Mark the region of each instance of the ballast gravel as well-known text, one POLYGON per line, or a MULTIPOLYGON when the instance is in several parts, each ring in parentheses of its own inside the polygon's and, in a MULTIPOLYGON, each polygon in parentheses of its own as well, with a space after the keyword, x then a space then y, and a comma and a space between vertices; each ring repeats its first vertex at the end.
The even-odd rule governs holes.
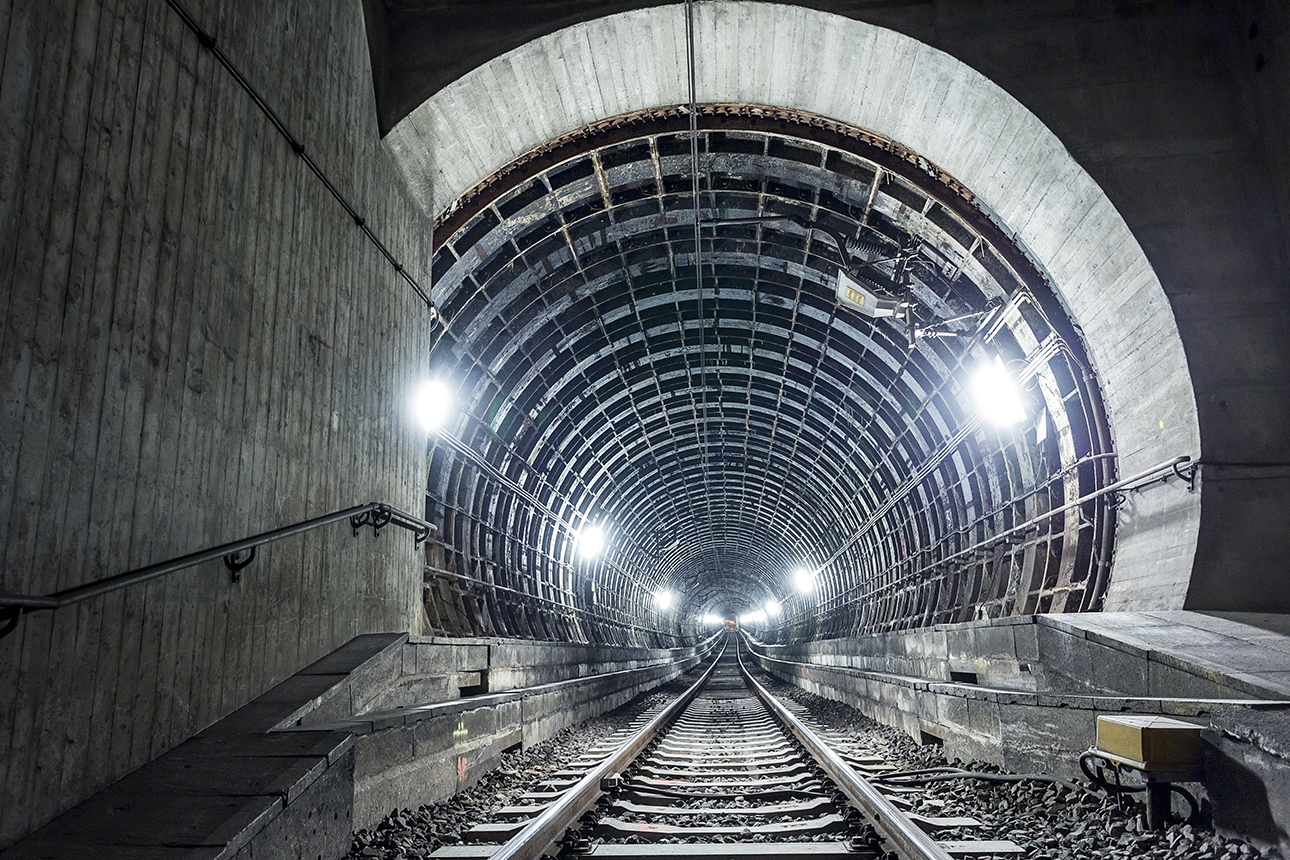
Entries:
MULTIPOLYGON (((1178 823, 1158 832, 1143 830, 1136 808, 1118 808, 1116 801, 1042 781, 992 783, 967 778, 931 783, 906 796, 913 802, 912 811, 935 817, 974 817, 982 823, 976 827, 938 831, 937 839, 1010 840, 1021 847, 1027 860, 1280 860, 1282 855, 1216 834, 1203 826, 1178 823)), ((356 832, 347 860, 408 860, 426 857, 443 844, 455 844, 466 829, 494 820, 495 813, 583 754, 589 748, 684 689, 687 681, 683 678, 606 715, 560 732, 554 737, 523 752, 503 755, 500 767, 454 797, 413 810, 396 810, 374 829, 356 832)), ((955 766, 971 771, 1001 773, 989 763, 948 760, 939 746, 921 746, 896 729, 876 723, 846 705, 810 694, 799 688, 762 678, 762 682, 794 701, 811 726, 846 740, 850 747, 881 757, 902 770, 955 766)))
MULTIPOLYGON (((957 779, 927 784, 917 796, 913 812, 936 817, 974 817, 982 823, 977 827, 938 831, 938 840, 1009 840, 1022 847, 1028 860, 1118 860, 1122 858, 1161 860, 1282 860, 1277 850, 1263 851, 1238 839, 1227 838, 1203 827, 1178 822, 1161 831, 1144 830, 1130 801, 1122 811, 1114 799, 1097 797, 1051 783, 1036 781, 996 783, 969 779, 957 779)), ((778 683, 774 692, 786 695, 805 709, 813 728, 823 728, 881 756, 903 770, 952 766, 976 772, 1003 773, 998 767, 984 762, 963 762, 947 759, 938 745, 921 746, 900 731, 871 720, 845 704, 819 697, 790 685, 778 683)))
POLYGON ((639 715, 656 709, 686 689, 693 679, 684 677, 639 697, 612 712, 561 731, 551 738, 522 752, 503 754, 499 767, 485 775, 474 785, 447 799, 412 810, 395 810, 373 829, 356 831, 346 860, 409 860, 426 857, 442 845, 457 844, 463 832, 479 824, 492 822, 497 811, 504 807, 521 803, 518 798, 576 759, 601 740, 625 728, 639 715))

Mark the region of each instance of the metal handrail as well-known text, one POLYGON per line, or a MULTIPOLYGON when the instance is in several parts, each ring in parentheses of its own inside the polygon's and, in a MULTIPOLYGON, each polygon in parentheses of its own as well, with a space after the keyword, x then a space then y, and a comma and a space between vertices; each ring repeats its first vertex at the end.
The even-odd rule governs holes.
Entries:
MULTIPOLYGON (((1179 455, 1045 512, 1039 514, 1024 522, 990 536, 967 547, 908 571, 906 578, 920 575, 948 562, 1001 541, 1012 535, 1029 530, 1047 520, 1108 495, 1116 497, 1175 476, 1189 482, 1189 491, 1194 490, 1195 475, 1202 464, 1185 455, 1179 455)), ((809 617, 823 617, 828 608, 867 586, 872 586, 875 576, 846 589, 839 591, 809 610, 805 610, 781 621, 774 629, 782 630, 809 617)), ((943 536, 938 544, 943 543, 962 529, 943 536)))
POLYGON ((22 613, 40 610, 54 610, 160 577, 215 559, 222 559, 236 582, 240 577, 240 573, 254 558, 259 546, 348 519, 356 537, 363 526, 371 526, 376 537, 387 524, 414 532, 416 548, 429 537, 435 526, 383 502, 372 502, 356 506, 133 570, 44 596, 0 593, 0 618, 8 618, 0 631, 0 638, 13 631, 22 613))

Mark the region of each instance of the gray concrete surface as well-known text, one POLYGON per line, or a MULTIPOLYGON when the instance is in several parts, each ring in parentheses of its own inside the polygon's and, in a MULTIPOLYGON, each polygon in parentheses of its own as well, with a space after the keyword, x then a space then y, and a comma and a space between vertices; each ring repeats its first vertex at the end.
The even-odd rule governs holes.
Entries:
MULTIPOLYGON (((423 441, 402 405, 427 350, 419 304, 162 2, 0 0, 0 553, 0 589, 47 592, 374 497, 415 509, 423 480, 423 441)), ((797 97, 831 113, 856 98, 854 120, 888 128, 964 175, 1075 297, 1081 277, 1111 286, 1116 319, 1081 306, 1089 336, 1109 339, 1100 368, 1123 377, 1112 416, 1130 467, 1158 452, 1195 453, 1236 466, 1206 468, 1202 494, 1130 498, 1112 586, 1123 608, 1290 609, 1288 471, 1262 465, 1290 462, 1287 215, 1290 211, 1290 33, 1284 3, 1082 4, 1045 0, 1025 5, 829 2, 811 4, 852 17, 814 42, 805 38, 812 15, 766 4, 701 4, 704 92, 776 101, 797 97), (791 63, 791 47, 807 42, 811 61, 791 63), (786 65, 805 72, 799 80, 771 74, 786 65), (953 133, 944 153, 926 136, 953 133), (910 85, 916 73, 944 88, 910 85)), ((9 843, 227 715, 360 632, 421 629, 421 561, 396 538, 352 540, 340 529, 266 551, 237 585, 215 564, 65 612, 31 616, 0 647, 0 845, 9 843)), ((424 271, 428 212, 546 133, 629 104, 681 101, 677 4, 662 28, 632 29, 664 11, 639 10, 594 26, 617 28, 594 46, 558 33, 528 50, 540 63, 491 62, 440 95, 439 131, 410 116, 441 150, 466 137, 455 168, 389 140, 419 178, 410 196, 379 135, 360 5, 191 0, 190 5, 409 267, 424 271), (608 44, 615 59, 663 58, 662 79, 588 63, 608 44), (456 91, 487 78, 488 94, 513 111, 494 125, 456 91), (522 75, 542 68, 579 84, 546 100, 522 75), (605 84, 583 99, 601 68, 605 84)), ((397 674, 408 690, 383 689, 389 700, 345 703, 308 678, 296 692, 343 709, 449 695, 473 682, 472 656, 451 673, 397 674)), ((524 40, 463 44, 459 72, 524 40)), ((1098 653, 1097 631, 1086 630, 1070 659, 1098 653)), ((576 19, 604 8, 583 3, 576 19)))
MULTIPOLYGON (((423 306, 165 3, 106 0, 3 0, 0 8, 0 591, 44 594, 362 502, 381 500, 415 511, 421 497, 424 438, 402 404, 423 371, 427 331, 423 306)), ((5 845, 181 742, 361 632, 419 629, 420 563, 406 534, 354 537, 338 526, 263 549, 237 585, 217 562, 59 612, 29 615, 0 650, 0 845, 5 845)), ((428 228, 378 142, 362 14, 356 4, 260 4, 220 0, 187 2, 411 270, 422 267, 421 242, 428 228)))
MULTIPOLYGON (((353 829, 373 826, 396 807, 414 807, 447 797, 472 783, 497 764, 503 750, 538 743, 567 726, 599 715, 693 667, 713 649, 715 639, 698 649, 598 649, 600 659, 581 664, 578 677, 476 697, 417 703, 382 711, 368 711, 367 703, 385 700, 384 690, 410 688, 400 683, 406 667, 414 677, 426 677, 428 653, 448 680, 477 656, 480 645, 428 640, 410 641, 405 633, 358 636, 165 755, 135 771, 0 853, 4 860, 23 860, 77 855, 110 858, 193 858, 340 857, 349 850, 353 829)), ((541 644, 498 641, 495 646, 540 657, 541 644)), ((549 657, 556 658, 571 649, 551 642, 549 657)))
POLYGON ((407 638, 404 633, 359 636, 164 755, 112 784, 0 853, 6 860, 84 856, 111 858, 168 858, 341 857, 348 849, 352 832, 353 778, 356 755, 352 733, 328 729, 283 733, 270 730, 323 700, 345 695, 381 674, 373 670, 407 638))
POLYGON ((1290 805, 1283 803, 1290 781, 1290 687, 1285 674, 1290 647, 1286 616, 1155 612, 1035 616, 937 627, 858 639, 829 640, 794 646, 769 646, 754 642, 755 659, 769 672, 819 695, 847 703, 871 717, 921 739, 935 738, 953 758, 988 761, 1015 772, 1039 772, 1079 776, 1078 756, 1095 743, 1097 715, 1120 712, 1170 715, 1205 726, 1205 789, 1216 826, 1224 832, 1285 849, 1290 847, 1290 805))
MULTIPOLYGON (((1199 527, 1197 554, 1143 539, 1134 553, 1117 552, 1114 608, 1287 609, 1285 500, 1290 488, 1286 427, 1288 348, 1283 332, 1290 317, 1287 239, 1290 220, 1290 169, 1282 155, 1290 146, 1290 24, 1284 4, 1268 2, 1149 4, 1038 2, 1025 6, 915 2, 891 4, 820 0, 803 5, 893 30, 943 52, 901 72, 860 37, 848 43, 830 33, 808 40, 804 62, 786 61, 811 13, 788 7, 771 35, 752 21, 770 7, 717 19, 714 4, 700 3, 700 98, 750 98, 777 105, 798 96, 832 117, 853 97, 880 114, 912 99, 916 111, 943 107, 960 145, 978 153, 998 135, 1007 141, 989 170, 1020 203, 996 208, 1007 219, 1026 212, 1038 187, 1021 180, 1015 169, 1043 156, 1018 138, 1014 127, 957 87, 931 85, 936 73, 959 60, 1003 89, 1058 138, 1059 150, 1098 185, 1114 212, 1054 223, 1053 243, 1022 238, 1041 259, 1054 249, 1067 265, 1121 217, 1160 282, 1187 357, 1185 362, 1146 347, 1132 357, 1152 369, 1126 388, 1137 392, 1117 412, 1136 412, 1144 438, 1174 432, 1173 410, 1194 401, 1156 383, 1157 375, 1188 367, 1201 429, 1198 451, 1211 462, 1248 465, 1207 469, 1207 502, 1182 520, 1140 498, 1124 513, 1132 528, 1158 535, 1199 527), (853 85, 867 73, 878 77, 873 89, 853 85), (900 87, 884 97, 883 74, 900 87)), ((549 22, 509 13, 475 22, 490 29, 492 52, 470 45, 436 50, 449 37, 428 26, 443 10, 434 4, 390 3, 407 41, 394 34, 388 48, 390 68, 407 71, 405 92, 390 119, 408 115, 387 140, 409 167, 415 192, 432 211, 523 149, 584 121, 645 103, 681 102, 680 7, 640 8, 598 21, 600 5, 570 0, 552 4, 549 22), (505 122, 489 123, 487 112, 498 103, 505 122), (453 138, 444 158, 428 147, 453 138), (517 49, 535 31, 547 35, 517 49)), ((1127 293, 1114 286, 1107 307, 1124 320, 1128 346, 1150 328, 1143 314, 1166 311, 1153 302, 1126 302, 1127 293)), ((1104 277, 1124 248, 1113 240, 1084 259, 1104 277)), ((922 150, 990 200, 992 191, 940 153, 922 150)), ((1107 321, 1099 318, 1084 333, 1101 338, 1107 321)), ((860 112, 854 120, 883 131, 860 112)))
MULTIPOLYGON (((1050 278, 1083 332, 1101 383, 1123 475, 1181 455, 1199 456, 1202 448, 1186 358, 1168 300, 1146 256, 1116 207, 1045 124, 1009 93, 955 57, 894 31, 798 7, 768 3, 710 2, 696 5, 697 97, 699 101, 784 105, 837 119, 891 138, 939 166, 966 186, 1029 252, 1050 278)), ((385 139, 426 211, 438 214, 474 184, 534 146, 596 120, 658 105, 685 102, 685 27, 678 6, 634 10, 573 26, 524 45, 465 74, 409 114, 385 139)), ((1202 496, 1172 487, 1134 497, 1121 518, 1107 607, 1181 609, 1188 595, 1202 496)))

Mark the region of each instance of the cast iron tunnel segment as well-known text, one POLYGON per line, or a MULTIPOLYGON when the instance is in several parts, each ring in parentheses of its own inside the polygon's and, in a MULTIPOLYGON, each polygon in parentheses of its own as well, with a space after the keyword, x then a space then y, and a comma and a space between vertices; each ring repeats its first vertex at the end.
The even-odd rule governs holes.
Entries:
POLYGON ((974 826, 973 818, 937 819, 907 814, 861 774, 893 769, 880 758, 851 751, 836 751, 802 720, 800 705, 780 700, 755 679, 740 657, 743 643, 732 635, 716 659, 686 692, 589 751, 570 768, 520 798, 524 804, 502 808, 494 821, 464 832, 461 844, 440 848, 431 857, 506 860, 534 858, 559 850, 561 856, 706 858, 746 856, 796 858, 835 856, 945 860, 952 856, 1019 852, 1018 846, 1003 842, 936 842, 927 831, 974 826))

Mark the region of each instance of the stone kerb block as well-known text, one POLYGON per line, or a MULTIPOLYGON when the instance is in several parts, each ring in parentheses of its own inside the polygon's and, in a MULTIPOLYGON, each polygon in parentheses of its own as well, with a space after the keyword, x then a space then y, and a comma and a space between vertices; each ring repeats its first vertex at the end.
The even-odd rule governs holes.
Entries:
POLYGON ((1038 625, 1032 624, 1024 625, 1011 625, 1010 629, 1013 639, 1013 653, 1017 660, 1025 662, 1038 662, 1040 657, 1038 635, 1038 625))
POLYGON ((1091 678, 1092 664, 1088 653, 1087 642, 1082 635, 1048 625, 1041 625, 1037 631, 1039 658, 1044 664, 1049 679, 1055 689, 1087 689, 1086 679, 1091 678))
POLYGON ((976 645, 974 631, 970 629, 954 629, 945 631, 946 657, 949 661, 968 662, 976 656, 976 645))
POLYGON ((504 751, 522 742, 520 701, 509 701, 484 707, 448 714, 361 736, 356 745, 359 754, 354 783, 354 824, 356 828, 372 827, 393 809, 403 807, 412 808, 446 798, 476 782, 483 774, 497 765, 504 751))
POLYGON ((1096 732, 1096 710, 1003 705, 999 707, 1000 729, 999 747, 994 755, 987 759, 1003 767, 1019 772, 1047 772, 1066 777, 1078 776, 1078 756, 1093 743, 1096 732))
POLYGON ((407 727, 398 727, 371 732, 357 736, 355 744, 356 752, 355 776, 359 780, 366 780, 399 766, 414 761, 417 756, 415 737, 413 730, 407 727))
POLYGON ((977 657, 988 660, 1000 660, 1005 661, 1016 660, 1015 641, 1013 630, 1010 626, 992 625, 978 626, 973 629, 974 645, 977 657))
POLYGON ((354 826, 354 784, 355 750, 350 748, 341 760, 332 764, 311 786, 300 802, 289 802, 281 814, 269 822, 253 841, 235 855, 237 860, 254 860, 261 857, 342 857, 350 848, 354 826))
POLYGON ((1091 670, 1100 687, 1108 692, 1112 692, 1127 696, 1150 696, 1149 663, 1145 656, 1097 643, 1090 639, 1087 643, 1087 648, 1091 670))
POLYGON ((417 643, 409 647, 415 650, 415 659, 412 670, 404 673, 411 675, 444 675, 465 671, 477 671, 488 668, 490 645, 472 645, 429 643, 417 643))
POLYGON ((1277 726, 1278 717, 1284 719, 1284 711, 1254 715, 1240 714, 1216 715, 1211 726, 1202 732, 1202 746, 1207 792, 1213 805, 1214 826, 1219 832, 1248 839, 1263 848, 1276 847, 1285 856, 1290 856, 1290 743, 1284 725, 1277 726))

